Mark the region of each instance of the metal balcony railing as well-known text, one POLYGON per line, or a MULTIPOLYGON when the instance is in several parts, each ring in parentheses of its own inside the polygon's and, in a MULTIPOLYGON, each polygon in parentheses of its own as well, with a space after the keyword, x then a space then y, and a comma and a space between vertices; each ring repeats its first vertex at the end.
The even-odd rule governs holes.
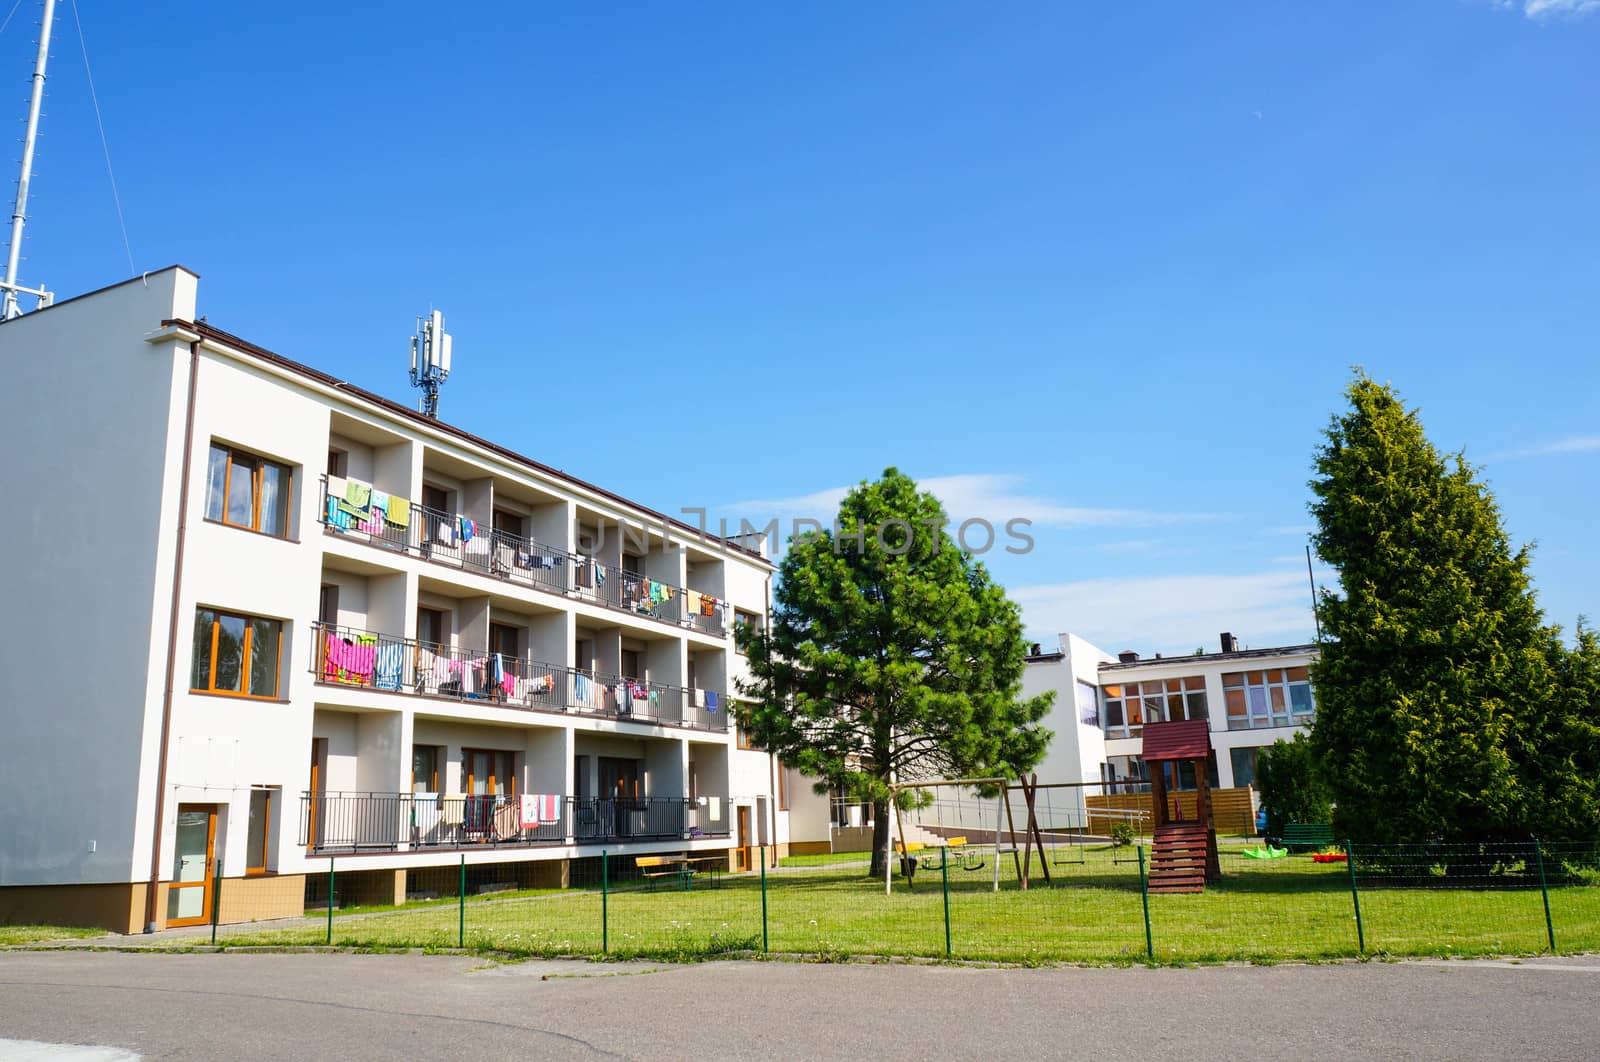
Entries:
POLYGON ((455 699, 503 707, 589 715, 720 732, 728 731, 730 719, 726 697, 717 692, 649 682, 624 676, 582 670, 495 653, 444 646, 357 629, 314 622, 311 669, 316 681, 328 685, 352 686, 388 692, 455 699))
POLYGON ((536 540, 473 524, 471 520, 379 493, 375 499, 370 486, 346 479, 346 496, 329 493, 329 477, 323 476, 319 520, 326 532, 365 541, 375 546, 416 555, 424 560, 599 604, 604 607, 721 637, 726 635, 732 607, 720 599, 618 567, 608 567, 591 558, 542 544, 536 540), (369 498, 364 506, 350 499, 369 498))
POLYGON ((300 844, 312 853, 352 853, 477 847, 527 847, 606 842, 691 840, 729 835, 726 799, 691 800, 682 798, 560 798, 555 809, 545 799, 503 794, 481 795, 306 791, 301 794, 300 844))

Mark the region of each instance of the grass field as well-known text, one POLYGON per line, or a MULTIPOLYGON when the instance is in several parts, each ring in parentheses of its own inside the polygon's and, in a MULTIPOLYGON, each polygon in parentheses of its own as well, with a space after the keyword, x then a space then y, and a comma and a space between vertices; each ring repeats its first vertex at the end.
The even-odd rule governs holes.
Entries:
MULTIPOLYGON (((468 948, 517 955, 597 955, 689 958, 762 949, 762 898, 759 876, 739 875, 712 886, 615 889, 606 897, 584 890, 468 900, 464 912, 453 902, 334 917, 333 944, 375 948, 454 948, 462 938, 468 948)), ((1045 884, 1036 858, 1031 889, 1021 892, 1010 857, 1001 859, 1001 892, 992 892, 993 856, 986 852, 981 869, 949 871, 950 955, 958 959, 1018 962, 1147 962, 1144 914, 1138 866, 1131 849, 1057 849, 1045 884)), ((1199 895, 1149 895, 1151 941, 1156 962, 1316 960, 1359 954, 1348 871, 1343 864, 1315 864, 1306 855, 1264 863, 1244 858, 1234 849, 1223 852, 1224 879, 1199 895)), ((891 896, 858 865, 812 864, 768 872, 766 946, 770 951, 831 959, 867 955, 946 957, 945 898, 938 868, 919 870, 910 889, 897 874, 891 896)), ((1361 895, 1367 954, 1402 956, 1523 954, 1549 950, 1540 890, 1518 889, 1366 889, 1361 895)), ((1600 887, 1552 888, 1551 907, 1559 951, 1600 949, 1600 887)), ((322 944, 326 938, 322 924, 288 929, 223 927, 228 945, 322 944)))
POLYGON ((91 938, 106 935, 104 930, 93 928, 71 927, 44 925, 0 925, 0 946, 33 944, 55 940, 91 938))

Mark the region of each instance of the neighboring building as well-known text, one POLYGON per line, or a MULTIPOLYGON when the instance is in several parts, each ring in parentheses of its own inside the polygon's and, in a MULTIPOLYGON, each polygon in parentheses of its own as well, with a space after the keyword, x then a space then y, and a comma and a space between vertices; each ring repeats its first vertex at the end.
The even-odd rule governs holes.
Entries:
MULTIPOLYGON (((221 863, 223 921, 295 914, 326 893, 329 861, 336 857, 340 899, 403 900, 408 892, 450 892, 463 857, 474 885, 563 884, 601 853, 720 852, 749 867, 754 844, 788 845, 782 794, 794 784, 771 758, 735 737, 729 702, 744 666, 731 637, 736 624, 766 625, 772 566, 757 549, 715 538, 451 426, 218 330, 196 317, 197 276, 175 266, 0 324, 10 412, 0 423, 14 511, 0 526, 9 603, 0 640, 8 761, 0 779, 0 919, 99 924, 127 932, 205 919, 221 863)), ((640 425, 641 454, 656 462, 708 460, 720 429, 689 406, 658 414, 644 397, 622 406, 551 367, 534 395, 593 407, 597 431, 640 425)))
MULTIPOLYGON (((1209 770, 1210 785, 1218 789, 1254 788, 1257 750, 1308 728, 1316 712, 1308 670, 1318 654, 1314 645, 1242 650, 1230 633, 1221 635, 1221 652, 1141 659, 1137 653, 1110 654, 1074 635, 1062 634, 1057 652, 1041 652, 1037 643, 1026 660, 1023 682, 1024 697, 1054 689, 1057 699, 1042 725, 1055 732, 1048 753, 1038 769, 1039 782, 1099 782, 1087 792, 1107 795, 1144 788, 1149 776, 1141 756, 1143 723, 1207 719, 1214 752, 1209 770)), ((1178 777, 1175 789, 1193 789, 1193 777, 1178 777)))

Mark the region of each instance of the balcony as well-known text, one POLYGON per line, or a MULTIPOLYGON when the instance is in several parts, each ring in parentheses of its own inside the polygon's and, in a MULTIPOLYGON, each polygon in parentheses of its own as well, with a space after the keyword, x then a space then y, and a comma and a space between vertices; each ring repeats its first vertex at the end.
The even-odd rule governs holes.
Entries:
POLYGON ((522 848, 578 844, 680 841, 729 836, 726 799, 701 802, 682 798, 561 798, 554 809, 536 797, 525 799, 506 795, 457 795, 305 791, 301 796, 300 844, 313 854, 350 854, 441 849, 522 848))
POLYGON ((480 528, 468 519, 380 493, 374 505, 371 485, 332 477, 323 476, 319 520, 327 534, 350 538, 456 569, 476 573, 717 637, 725 637, 731 609, 728 603, 685 587, 664 583, 627 569, 609 568, 589 558, 502 531, 480 528))
POLYGON ((457 649, 355 629, 317 623, 312 625, 312 672, 316 683, 462 701, 489 706, 590 716, 726 733, 730 718, 725 697, 714 691, 685 688, 478 651, 457 649))

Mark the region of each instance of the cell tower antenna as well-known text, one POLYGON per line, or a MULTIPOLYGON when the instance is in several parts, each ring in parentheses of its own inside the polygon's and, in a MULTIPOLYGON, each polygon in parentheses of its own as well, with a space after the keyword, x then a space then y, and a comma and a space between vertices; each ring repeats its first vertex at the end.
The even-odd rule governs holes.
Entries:
POLYGON ((412 385, 424 391, 418 409, 427 416, 437 419, 440 387, 447 379, 451 370, 452 338, 444 329, 444 319, 441 311, 433 310, 425 317, 417 316, 417 329, 410 342, 410 378, 412 385))
POLYGON ((44 0, 41 26, 16 199, 11 226, 9 250, 4 281, 0 283, 0 290, 3 294, 3 319, 10 320, 23 314, 17 298, 19 293, 34 295, 37 300, 37 308, 48 307, 53 301, 53 295, 42 288, 32 289, 17 285, 17 276, 30 181, 45 84, 50 41, 54 18, 55 0, 44 0))

